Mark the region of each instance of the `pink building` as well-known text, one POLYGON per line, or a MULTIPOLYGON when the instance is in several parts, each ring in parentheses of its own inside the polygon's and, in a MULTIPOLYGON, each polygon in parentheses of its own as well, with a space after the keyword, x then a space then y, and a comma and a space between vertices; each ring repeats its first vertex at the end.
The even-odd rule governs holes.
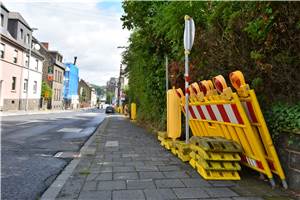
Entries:
POLYGON ((1 29, 0 52, 0 110, 16 110, 28 108, 28 110, 34 110, 39 109, 41 92, 42 68, 43 57, 37 51, 32 51, 30 58, 29 49, 32 38, 32 30, 20 14, 13 12, 9 12, 1 2, 1 29))

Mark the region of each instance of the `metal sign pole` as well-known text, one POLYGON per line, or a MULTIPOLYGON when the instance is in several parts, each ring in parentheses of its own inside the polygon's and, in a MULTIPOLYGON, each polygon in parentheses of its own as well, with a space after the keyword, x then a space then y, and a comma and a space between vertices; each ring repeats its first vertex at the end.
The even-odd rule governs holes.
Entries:
POLYGON ((188 90, 189 84, 188 78, 189 80, 189 66, 188 68, 189 59, 188 61, 189 57, 188 56, 189 52, 185 52, 185 110, 186 116, 185 125, 186 139, 186 143, 188 143, 189 139, 189 107, 188 109, 189 103, 189 94, 188 90))
POLYGON ((185 57, 185 110, 186 118, 185 123, 186 143, 189 143, 189 89, 188 91, 189 85, 189 55, 193 45, 195 32, 195 27, 193 19, 190 16, 186 15, 184 19, 185 19, 184 41, 185 57))

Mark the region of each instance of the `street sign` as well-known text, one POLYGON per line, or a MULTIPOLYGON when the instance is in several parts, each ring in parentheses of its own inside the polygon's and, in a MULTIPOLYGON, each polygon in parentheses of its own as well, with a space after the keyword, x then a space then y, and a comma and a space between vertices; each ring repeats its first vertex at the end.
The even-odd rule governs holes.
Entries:
POLYGON ((190 142, 189 141, 189 111, 188 107, 189 99, 189 93, 188 89, 189 87, 189 56, 191 50, 194 42, 195 30, 195 25, 193 19, 189 16, 187 15, 183 18, 185 19, 185 23, 184 36, 183 41, 184 39, 185 59, 185 104, 185 108, 186 118, 185 123, 186 143, 190 142))
POLYGON ((186 51, 190 51, 192 48, 194 42, 195 30, 195 26, 194 22, 192 18, 186 15, 185 17, 185 21, 184 38, 184 48, 186 51))

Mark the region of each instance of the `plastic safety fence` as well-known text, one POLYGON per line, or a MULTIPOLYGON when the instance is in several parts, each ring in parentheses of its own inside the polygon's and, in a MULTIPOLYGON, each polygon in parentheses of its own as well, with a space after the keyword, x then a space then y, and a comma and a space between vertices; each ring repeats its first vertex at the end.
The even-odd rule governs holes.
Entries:
MULTIPOLYGON (((272 172, 276 174, 281 178, 282 182, 284 188, 287 188, 287 184, 285 180, 286 179, 277 154, 267 127, 265 120, 261 111, 260 106, 256 97, 255 91, 249 87, 249 85, 245 83, 245 80, 243 75, 240 71, 236 71, 231 73, 229 77, 231 82, 233 86, 237 91, 238 96, 241 102, 245 112, 251 124, 253 130, 256 135, 262 142, 262 147, 264 155, 267 161, 272 172)), ((244 162, 251 166, 252 164, 250 159, 243 155, 242 160, 244 162)))
POLYGON ((196 169, 199 174, 204 178, 210 180, 240 180, 240 177, 237 171, 241 170, 239 163, 241 159, 239 154, 242 150, 239 144, 233 141, 228 140, 220 137, 201 137, 193 136, 190 140, 190 157, 191 157, 189 162, 192 167, 196 169))
MULTIPOLYGON (((241 90, 238 94, 234 92, 227 85, 224 78, 220 75, 213 79, 213 82, 209 80, 191 84, 188 91, 190 93, 189 104, 189 125, 194 136, 205 137, 222 137, 236 142, 241 145, 243 151, 241 154, 241 160, 243 164, 267 176, 270 180, 271 186, 275 185, 272 172, 273 172, 279 175, 283 182, 283 186, 286 187, 285 178, 283 173, 280 169, 281 167, 270 136, 262 116, 254 91, 248 90, 247 91, 241 90), (251 116, 250 111, 244 108, 245 104, 247 105, 251 103, 255 115, 251 116), (258 123, 253 122, 253 116, 255 116, 258 123)), ((185 115, 185 98, 181 89, 177 89, 176 92, 181 100, 182 111, 185 115)), ((240 86, 242 86, 241 82, 237 81, 235 82, 240 86)))

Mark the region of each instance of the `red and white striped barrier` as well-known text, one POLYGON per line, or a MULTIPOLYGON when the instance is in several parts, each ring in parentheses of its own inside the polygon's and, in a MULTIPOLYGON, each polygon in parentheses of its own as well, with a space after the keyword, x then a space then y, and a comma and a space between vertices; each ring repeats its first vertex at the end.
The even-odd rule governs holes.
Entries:
POLYGON ((213 104, 211 105, 207 105, 189 106, 189 113, 192 118, 192 119, 205 120, 209 120, 223 122, 238 124, 244 124, 244 123, 240 114, 237 108, 236 104, 213 104))
POLYGON ((243 101, 245 102, 241 102, 246 113, 251 123, 258 123, 258 121, 256 117, 252 103, 249 101, 243 101))

